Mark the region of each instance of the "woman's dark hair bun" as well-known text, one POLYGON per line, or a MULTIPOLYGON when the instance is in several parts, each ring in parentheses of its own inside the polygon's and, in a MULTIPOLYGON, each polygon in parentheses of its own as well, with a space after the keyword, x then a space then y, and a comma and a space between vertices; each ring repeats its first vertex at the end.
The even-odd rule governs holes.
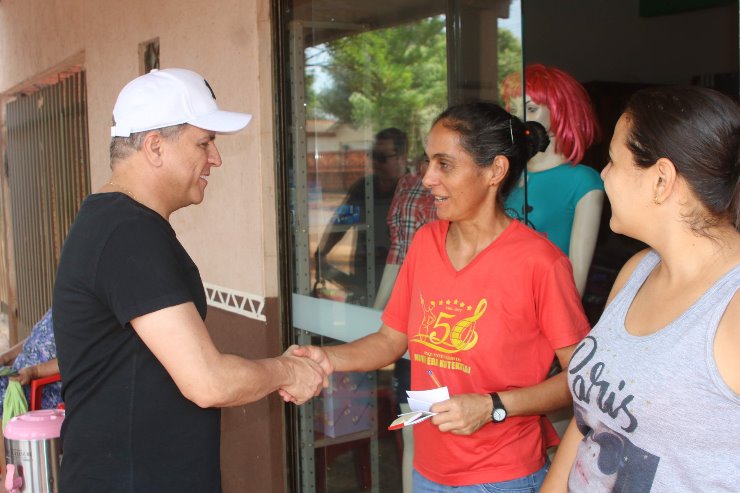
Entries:
POLYGON ((533 121, 527 121, 523 123, 525 128, 524 132, 527 150, 527 159, 529 159, 538 153, 545 151, 549 144, 550 140, 546 130, 540 123, 533 121))

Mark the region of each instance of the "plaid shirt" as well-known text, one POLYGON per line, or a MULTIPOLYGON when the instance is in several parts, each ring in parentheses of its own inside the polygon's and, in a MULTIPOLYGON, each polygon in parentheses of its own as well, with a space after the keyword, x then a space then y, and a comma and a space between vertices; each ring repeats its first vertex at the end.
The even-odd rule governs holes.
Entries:
POLYGON ((436 210, 433 196, 422 184, 422 177, 416 174, 406 174, 399 181, 388 213, 387 222, 389 227, 391 243, 386 263, 398 265, 402 264, 415 233, 425 223, 436 220, 436 210))

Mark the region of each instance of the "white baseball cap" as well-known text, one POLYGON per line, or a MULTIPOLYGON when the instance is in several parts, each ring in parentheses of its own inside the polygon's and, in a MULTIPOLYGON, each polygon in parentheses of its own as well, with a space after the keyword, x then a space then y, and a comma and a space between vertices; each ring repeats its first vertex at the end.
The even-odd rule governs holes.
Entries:
POLYGON ((111 129, 111 137, 127 137, 134 133, 187 123, 201 129, 222 133, 235 132, 245 127, 251 119, 251 114, 223 111, 217 107, 215 95, 207 81, 200 75, 192 71, 178 68, 160 69, 156 69, 131 81, 121 90, 113 110, 114 125, 111 129))

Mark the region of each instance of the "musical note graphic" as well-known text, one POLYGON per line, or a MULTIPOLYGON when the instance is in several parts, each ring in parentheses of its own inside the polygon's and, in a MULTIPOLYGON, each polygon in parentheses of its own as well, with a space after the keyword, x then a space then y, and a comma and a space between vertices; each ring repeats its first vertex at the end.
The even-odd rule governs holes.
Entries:
POLYGON ((473 316, 460 320, 454 327, 450 338, 453 346, 462 351, 474 347, 478 339, 478 335, 475 329, 475 323, 485 312, 487 307, 487 303, 486 299, 482 299, 477 306, 473 316))
MULTIPOLYGON (((426 304, 423 298, 420 294, 420 301, 422 306, 423 316, 417 335, 413 337, 411 341, 420 343, 426 346, 449 354, 467 350, 475 346, 478 340, 478 335, 476 331, 476 321, 483 316, 487 308, 487 299, 481 299, 472 315, 452 324, 452 321, 460 314, 443 312, 444 305, 440 303, 435 307, 435 303, 426 304), (435 318, 435 308, 439 309, 435 318)), ((464 303, 459 303, 455 300, 454 306, 464 305, 464 303)))

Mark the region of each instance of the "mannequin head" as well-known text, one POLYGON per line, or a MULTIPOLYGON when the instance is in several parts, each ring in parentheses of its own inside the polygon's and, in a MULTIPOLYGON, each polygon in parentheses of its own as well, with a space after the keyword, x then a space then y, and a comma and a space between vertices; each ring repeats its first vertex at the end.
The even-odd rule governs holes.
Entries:
POLYGON ((588 94, 582 85, 571 76, 559 69, 538 64, 532 64, 525 69, 525 101, 522 105, 522 90, 521 75, 515 72, 505 78, 502 85, 502 98, 508 111, 518 113, 524 106, 526 119, 538 121, 544 125, 552 139, 555 153, 563 155, 567 161, 576 164, 581 161, 587 148, 600 138, 599 126, 588 94))

